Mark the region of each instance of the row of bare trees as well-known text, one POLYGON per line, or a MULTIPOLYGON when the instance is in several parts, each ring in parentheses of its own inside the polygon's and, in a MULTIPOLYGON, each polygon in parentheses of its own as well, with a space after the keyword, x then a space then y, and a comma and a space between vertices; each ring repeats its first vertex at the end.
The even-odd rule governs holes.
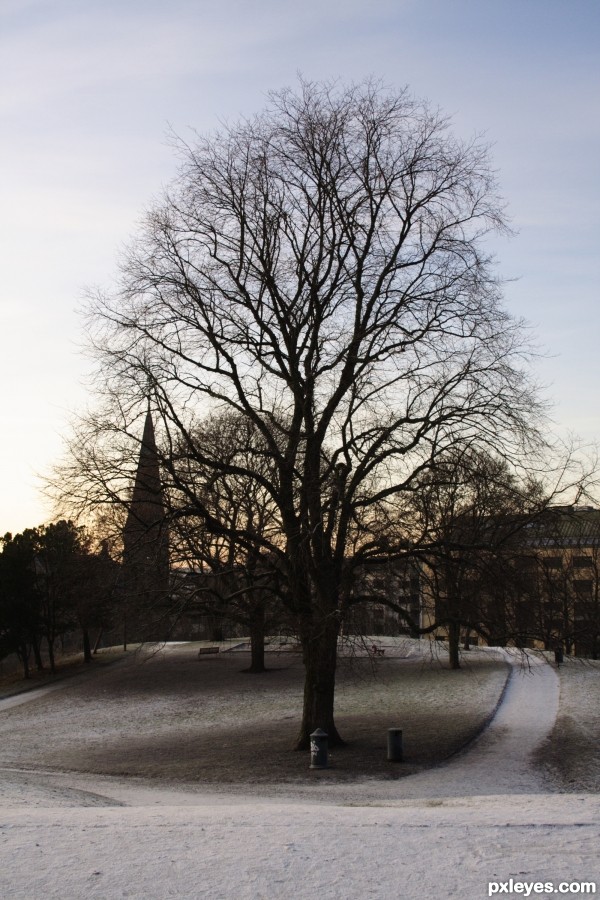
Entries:
POLYGON ((100 631, 109 624, 115 578, 115 566, 106 552, 94 552, 91 538, 85 528, 65 519, 51 524, 27 529, 16 535, 6 534, 0 541, 0 659, 14 653, 20 658, 25 678, 29 677, 31 656, 38 671, 44 669, 46 659, 51 672, 55 671, 56 643, 67 635, 79 632, 85 660, 89 662, 92 657, 91 633, 100 631))
POLYGON ((301 82, 299 90, 274 93, 264 113, 178 147, 181 161, 178 179, 150 211, 122 263, 119 283, 111 293, 97 296, 90 305, 90 340, 98 359, 99 410, 80 422, 59 476, 61 497, 75 511, 122 503, 132 471, 128 467, 146 396, 151 398, 160 442, 161 464, 181 550, 223 579, 227 570, 237 578, 222 594, 250 615, 272 594, 285 611, 302 644, 306 678, 298 747, 305 747, 314 728, 323 727, 335 744, 334 697, 338 637, 349 604, 362 601, 352 587, 358 571, 442 547, 424 499, 428 491, 451 487, 451 477, 440 476, 447 461, 466 453, 496 459, 513 474, 509 492, 525 504, 530 486, 551 468, 542 406, 526 371, 529 353, 522 325, 506 312, 489 247, 490 235, 507 228, 487 150, 478 140, 460 141, 440 114, 405 91, 393 93, 372 82, 346 87, 301 82))
POLYGON ((540 481, 520 482, 504 460, 464 453, 445 461, 423 487, 418 501, 420 520, 429 524, 429 544, 423 552, 422 576, 427 618, 447 631, 452 667, 459 667, 459 643, 461 634, 468 645, 469 635, 482 637, 489 645, 541 646, 551 650, 560 645, 570 654, 575 646, 579 655, 597 655, 600 632, 600 606, 598 602, 598 554, 600 547, 600 511, 587 506, 557 504, 558 495, 545 493, 540 481))

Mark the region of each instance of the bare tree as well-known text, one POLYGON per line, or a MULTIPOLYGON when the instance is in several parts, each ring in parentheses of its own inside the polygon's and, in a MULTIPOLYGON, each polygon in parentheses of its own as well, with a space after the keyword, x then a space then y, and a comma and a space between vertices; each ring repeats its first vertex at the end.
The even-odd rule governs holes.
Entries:
POLYGON ((447 635, 451 669, 460 667, 459 647, 462 633, 467 644, 472 632, 504 643, 514 636, 514 604, 511 600, 518 572, 512 561, 518 536, 550 501, 539 482, 532 481, 528 469, 520 472, 505 460, 490 452, 483 453, 470 445, 441 455, 436 465, 424 474, 414 500, 416 533, 421 535, 419 549, 426 597, 430 600, 425 614, 430 624, 443 628, 447 635))
POLYGON ((193 438, 203 453, 220 458, 222 470, 200 464, 198 452, 192 455, 187 444, 183 446, 174 484, 169 492, 173 507, 171 511, 171 536, 173 563, 190 569, 180 606, 183 613, 195 610, 244 626, 251 640, 251 663, 248 671, 256 673, 265 671, 265 636, 282 623, 280 559, 282 530, 278 510, 270 494, 257 479, 223 471, 225 466, 249 469, 266 477, 270 474, 269 457, 262 438, 248 418, 230 414, 208 417, 199 426, 193 438), (211 514, 211 527, 206 526, 206 515, 211 514), (206 513, 201 519, 198 515, 199 505, 206 513))
MULTIPOLYGON (((118 400, 126 431, 149 389, 159 418, 165 472, 208 529, 222 534, 223 526, 198 491, 180 478, 182 454, 207 471, 245 479, 270 498, 282 532, 274 550, 287 587, 287 603, 302 642, 306 679, 298 747, 305 747, 314 727, 324 727, 333 743, 340 740, 334 721, 336 654, 347 574, 364 560, 387 559, 405 546, 393 528, 364 526, 375 519, 398 523, 394 511, 445 451, 468 442, 514 459, 539 441, 538 404, 524 370, 522 329, 501 306, 499 285, 485 244, 488 234, 506 227, 486 149, 477 139, 464 144, 451 134, 447 120, 405 92, 393 94, 370 82, 350 87, 302 83, 299 90, 274 93, 264 113, 188 145, 180 142, 181 166, 178 179, 151 211, 123 263, 120 287, 93 303, 91 332, 108 394, 118 400), (260 459, 235 460, 197 440, 199 420, 209 412, 227 411, 246 420, 262 439, 260 459)), ((235 538, 265 550, 265 539, 242 528, 235 538)))
POLYGON ((43 669, 42 640, 46 643, 51 672, 56 670, 55 643, 77 629, 81 630, 85 662, 91 662, 90 628, 100 628, 108 618, 111 595, 111 568, 106 555, 93 553, 90 533, 70 521, 60 520, 53 523, 27 529, 20 534, 3 536, 0 558, 0 653, 3 645, 20 655, 27 678, 29 647, 33 652, 38 670, 43 669))

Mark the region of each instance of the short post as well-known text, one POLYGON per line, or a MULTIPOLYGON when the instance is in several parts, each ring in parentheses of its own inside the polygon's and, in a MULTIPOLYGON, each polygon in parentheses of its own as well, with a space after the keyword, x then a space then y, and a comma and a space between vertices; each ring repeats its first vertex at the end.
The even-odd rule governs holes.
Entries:
POLYGON ((402 729, 398 728, 389 728, 387 734, 387 761, 403 761, 402 729))
POLYGON ((311 760, 310 769, 323 769, 328 768, 328 735, 324 730, 317 728, 310 736, 310 740, 311 760))
POLYGON ((561 644, 556 645, 554 654, 555 656, 555 662, 558 668, 564 661, 564 657, 563 648, 561 644))

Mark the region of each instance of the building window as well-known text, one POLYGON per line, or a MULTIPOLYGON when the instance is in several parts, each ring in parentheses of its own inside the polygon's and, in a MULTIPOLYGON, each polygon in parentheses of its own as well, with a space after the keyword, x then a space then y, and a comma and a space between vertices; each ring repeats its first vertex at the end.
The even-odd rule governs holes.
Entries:
POLYGON ((593 580, 580 580, 574 581, 574 590, 577 597, 584 599, 588 599, 592 597, 593 591, 593 580))

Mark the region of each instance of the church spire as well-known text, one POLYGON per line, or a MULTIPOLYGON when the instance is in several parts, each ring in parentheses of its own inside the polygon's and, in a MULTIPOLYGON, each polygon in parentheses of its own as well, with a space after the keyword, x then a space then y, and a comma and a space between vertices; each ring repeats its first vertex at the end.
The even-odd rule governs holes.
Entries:
POLYGON ((144 426, 135 481, 129 511, 128 519, 135 519, 141 524, 148 526, 154 524, 164 518, 164 505, 158 453, 156 444, 154 427, 150 408, 148 408, 144 426))
POLYGON ((138 463, 127 518, 123 532, 123 572, 126 591, 126 602, 136 624, 137 639, 156 639, 154 622, 160 615, 160 609, 168 597, 169 585, 169 552, 165 505, 160 470, 160 465, 151 410, 148 405, 140 447, 138 463))

